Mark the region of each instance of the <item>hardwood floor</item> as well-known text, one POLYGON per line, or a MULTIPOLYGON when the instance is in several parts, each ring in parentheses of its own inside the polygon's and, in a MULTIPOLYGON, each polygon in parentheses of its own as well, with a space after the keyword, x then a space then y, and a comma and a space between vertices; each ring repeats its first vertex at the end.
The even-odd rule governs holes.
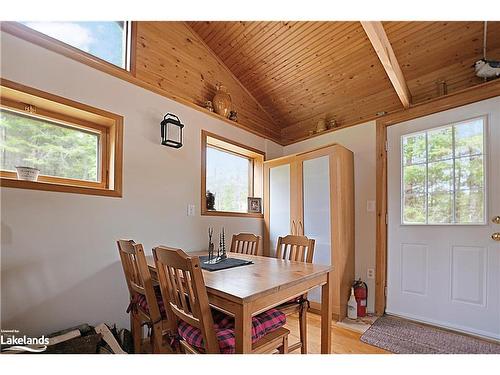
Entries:
MULTIPOLYGON (((351 330, 342 328, 332 323, 332 354, 390 354, 389 352, 371 345, 366 344, 360 341, 361 334, 351 330)), ((320 316, 313 313, 308 313, 308 354, 320 354, 320 316)), ((287 323, 285 327, 290 330, 289 340, 289 344, 293 344, 299 341, 299 332, 298 317, 294 315, 287 317, 287 323)), ((290 353, 300 355, 300 349, 298 349, 290 353)))
MULTIPOLYGON (((339 327, 332 322, 332 354, 391 354, 389 352, 371 345, 366 344, 360 341, 361 334, 357 332, 339 327)), ((309 312, 307 317, 308 323, 308 354, 320 354, 320 316, 316 314, 309 312)), ((299 331, 298 316, 292 315, 287 317, 287 323, 285 327, 290 330, 289 341, 289 346, 299 341, 299 331)), ((151 353, 149 340, 144 340, 143 345, 143 353, 151 353)), ((291 354, 300 354, 300 348, 289 353, 291 354)))

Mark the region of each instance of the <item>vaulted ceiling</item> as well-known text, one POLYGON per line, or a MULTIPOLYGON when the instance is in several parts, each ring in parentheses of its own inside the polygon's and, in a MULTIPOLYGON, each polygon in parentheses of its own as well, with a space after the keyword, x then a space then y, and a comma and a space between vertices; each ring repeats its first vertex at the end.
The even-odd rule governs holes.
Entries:
MULTIPOLYGON (((335 119, 339 126, 348 126, 375 118, 379 112, 392 112, 402 110, 403 106, 367 34, 360 22, 187 22, 191 28, 233 74, 280 130, 282 144, 306 138, 312 135, 320 119, 335 119)), ((482 83, 482 79, 476 77, 472 66, 482 55, 484 22, 382 22, 383 27, 406 82, 413 105, 435 98, 445 92, 450 93, 482 83)), ((500 59, 500 22, 488 22, 487 58, 500 59)))
MULTIPOLYGON (((131 72, 118 71, 88 57, 83 59, 91 65, 229 123, 284 145, 299 141, 317 135, 318 122, 336 120, 335 129, 356 125, 391 113, 417 110, 417 105, 482 84, 484 80, 476 76, 473 64, 483 57, 485 23, 472 21, 450 22, 439 21, 427 22, 297 22, 293 21, 261 22, 232 21, 228 22, 136 21, 133 25, 131 72), (232 98, 232 109, 238 113, 236 122, 209 111, 206 107, 206 102, 212 100, 219 82, 227 86, 232 98)), ((1 22, 0 29, 81 61, 80 55, 66 49, 57 41, 49 42, 45 36, 15 22, 1 22)), ((487 25, 486 57, 491 60, 500 60, 500 21, 489 21, 487 25)))

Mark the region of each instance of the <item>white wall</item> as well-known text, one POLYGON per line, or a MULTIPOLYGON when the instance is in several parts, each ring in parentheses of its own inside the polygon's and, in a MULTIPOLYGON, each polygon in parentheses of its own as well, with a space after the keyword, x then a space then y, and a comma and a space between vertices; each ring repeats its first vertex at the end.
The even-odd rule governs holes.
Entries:
POLYGON ((40 334, 86 322, 93 324, 101 322, 117 323, 120 327, 129 325, 126 310, 128 296, 115 242, 118 238, 132 238, 144 244, 147 251, 159 244, 177 246, 189 251, 205 249, 207 227, 225 225, 228 234, 243 231, 262 233, 262 219, 200 217, 200 130, 205 129, 267 152, 268 159, 281 156, 283 147, 170 100, 2 32, 1 47, 1 77, 119 114, 124 116, 124 147, 123 198, 114 198, 7 188, 1 188, 1 322, 3 329, 19 329, 26 334, 40 334), (184 146, 178 150, 161 146, 159 142, 159 123, 166 112, 176 113, 186 125, 184 146), (196 204, 196 217, 188 217, 186 213, 188 203, 196 204))
POLYGON ((334 143, 339 143, 354 152, 355 198, 355 278, 361 277, 368 284, 368 311, 374 311, 375 279, 367 280, 367 268, 375 268, 376 224, 376 212, 367 212, 367 200, 375 201, 376 197, 376 134, 375 121, 348 128, 343 129, 284 147, 284 155, 292 154, 334 143))

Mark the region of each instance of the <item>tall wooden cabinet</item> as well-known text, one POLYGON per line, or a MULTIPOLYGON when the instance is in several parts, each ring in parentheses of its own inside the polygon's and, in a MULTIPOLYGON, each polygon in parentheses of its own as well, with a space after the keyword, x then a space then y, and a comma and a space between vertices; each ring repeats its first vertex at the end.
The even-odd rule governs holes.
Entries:
MULTIPOLYGON (((346 316, 350 287, 354 279, 354 194, 353 153, 341 145, 335 144, 323 148, 268 161, 264 163, 264 206, 265 226, 264 255, 275 256, 277 237, 289 234, 305 235, 316 240, 313 263, 332 265, 334 270, 333 312, 336 319, 341 320, 346 316)), ((318 308, 321 300, 320 287, 308 293, 312 308, 318 308)))

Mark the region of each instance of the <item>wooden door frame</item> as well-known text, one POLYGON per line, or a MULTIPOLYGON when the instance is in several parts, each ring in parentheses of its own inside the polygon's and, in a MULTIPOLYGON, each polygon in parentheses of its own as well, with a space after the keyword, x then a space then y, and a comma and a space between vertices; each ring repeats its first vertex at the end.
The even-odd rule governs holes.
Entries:
POLYGON ((387 115, 376 120, 376 210, 377 214, 376 221, 376 268, 375 291, 375 313, 380 316, 385 312, 386 302, 387 260, 387 242, 388 238, 387 227, 387 203, 388 199, 387 192, 388 181, 387 176, 387 151, 386 147, 387 137, 387 127, 418 118, 492 98, 500 95, 500 78, 492 81, 446 95, 433 100, 412 106, 408 109, 387 115))

